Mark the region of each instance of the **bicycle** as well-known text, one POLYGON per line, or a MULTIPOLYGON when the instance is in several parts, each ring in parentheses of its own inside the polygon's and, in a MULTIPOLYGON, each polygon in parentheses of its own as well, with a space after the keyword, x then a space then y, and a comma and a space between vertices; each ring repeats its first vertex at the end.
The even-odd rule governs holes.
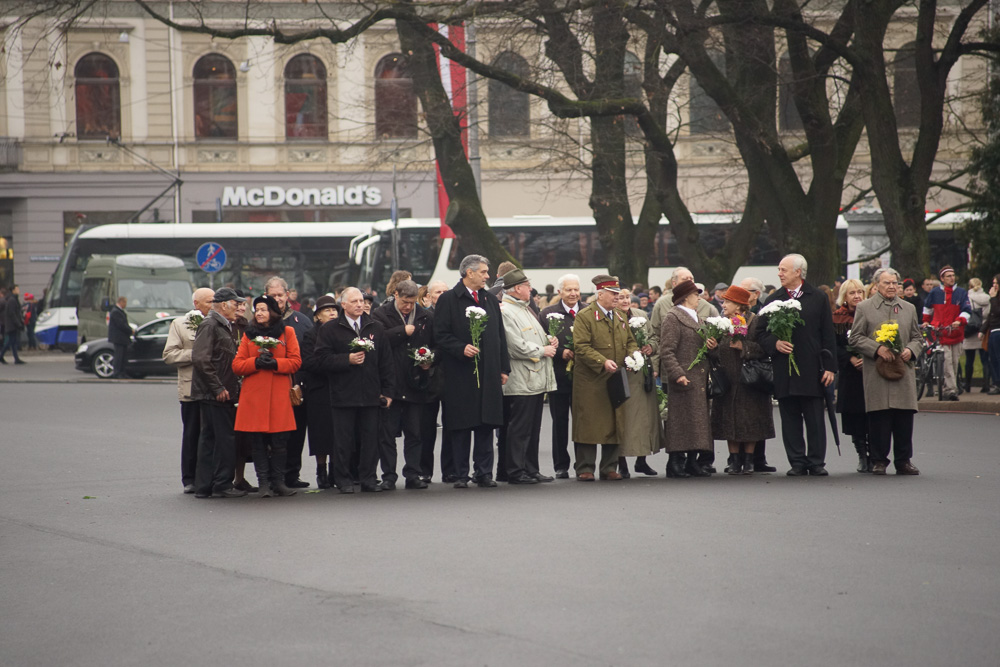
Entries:
POLYGON ((945 352, 944 348, 940 341, 942 335, 950 331, 950 327, 935 327, 926 324, 922 329, 925 345, 917 359, 915 367, 917 399, 921 399, 926 389, 928 397, 933 397, 936 384, 939 402, 944 400, 944 374, 945 352))

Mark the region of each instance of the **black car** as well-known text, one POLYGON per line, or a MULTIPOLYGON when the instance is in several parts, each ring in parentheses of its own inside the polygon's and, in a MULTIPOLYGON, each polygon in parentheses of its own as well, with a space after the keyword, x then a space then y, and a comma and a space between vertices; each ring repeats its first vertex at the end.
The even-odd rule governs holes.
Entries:
MULTIPOLYGON (((137 328, 133 344, 128 347, 126 373, 130 377, 143 377, 147 375, 176 375, 176 368, 167 364, 161 359, 171 323, 177 316, 171 316, 151 321, 137 328)), ((76 369, 86 372, 92 372, 100 378, 110 378, 114 371, 113 367, 114 347, 105 337, 84 343, 78 347, 75 355, 76 369)))

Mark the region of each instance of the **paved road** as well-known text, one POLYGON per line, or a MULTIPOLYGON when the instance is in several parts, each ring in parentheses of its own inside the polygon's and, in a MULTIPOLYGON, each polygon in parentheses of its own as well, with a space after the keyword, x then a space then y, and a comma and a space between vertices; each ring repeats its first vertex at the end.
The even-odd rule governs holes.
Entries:
MULTIPOLYGON (((586 485, 570 480, 533 487, 456 490, 436 482, 431 489, 346 497, 327 492, 280 499, 199 500, 181 494, 177 468, 179 412, 173 386, 162 384, 0 384, 4 478, 0 518, 0 666, 273 664, 390 665, 998 665, 1000 457, 995 416, 918 415, 915 462, 925 473, 917 478, 874 478, 853 473, 853 454, 830 455, 831 477, 794 479, 779 475, 693 480, 640 479, 586 485)), ((650 460, 662 472, 665 455, 650 460)))

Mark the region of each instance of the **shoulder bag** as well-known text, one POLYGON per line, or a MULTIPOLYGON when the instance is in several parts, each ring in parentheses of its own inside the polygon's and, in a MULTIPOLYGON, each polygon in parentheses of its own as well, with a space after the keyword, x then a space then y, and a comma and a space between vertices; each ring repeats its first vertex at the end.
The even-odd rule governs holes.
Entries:
POLYGON ((739 381, 743 385, 755 391, 769 394, 774 392, 774 384, 773 367, 771 361, 765 357, 761 359, 745 359, 742 364, 739 381))
POLYGON ((725 395, 729 390, 729 382, 723 370, 716 360, 709 358, 708 379, 706 392, 709 399, 719 398, 725 395))

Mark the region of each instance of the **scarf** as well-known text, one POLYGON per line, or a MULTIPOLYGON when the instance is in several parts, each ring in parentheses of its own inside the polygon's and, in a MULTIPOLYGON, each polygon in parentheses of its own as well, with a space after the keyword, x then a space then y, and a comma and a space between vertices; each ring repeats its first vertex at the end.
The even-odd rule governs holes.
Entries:
POLYGON ((833 320, 835 332, 839 335, 846 335, 846 332, 850 329, 853 324, 855 312, 850 310, 845 304, 833 312, 833 320))
POLYGON ((260 336, 278 339, 284 336, 285 324, 282 318, 267 325, 261 325, 254 320, 249 323, 245 331, 245 335, 250 339, 260 336))

